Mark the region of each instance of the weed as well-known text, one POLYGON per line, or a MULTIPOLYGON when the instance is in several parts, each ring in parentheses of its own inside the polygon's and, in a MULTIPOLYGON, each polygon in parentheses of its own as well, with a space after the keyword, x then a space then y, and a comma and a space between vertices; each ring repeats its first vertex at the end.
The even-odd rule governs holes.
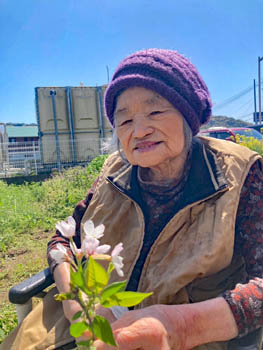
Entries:
POLYGON ((55 174, 52 178, 40 183, 17 185, 8 185, 0 180, 0 191, 1 195, 0 202, 0 255, 5 253, 10 246, 16 245, 18 235, 27 233, 32 234, 36 229, 41 230, 52 230, 56 221, 63 219, 72 214, 72 210, 77 203, 86 196, 88 190, 95 179, 98 175, 106 156, 99 156, 92 161, 86 168, 80 167, 71 168, 60 173, 55 174))
POLYGON ((241 135, 242 136, 237 135, 236 140, 236 142, 242 145, 243 146, 247 147, 252 150, 256 151, 258 153, 262 156, 263 156, 263 144, 262 140, 256 139, 252 137, 249 137, 241 135))
POLYGON ((17 319, 15 310, 15 306, 11 304, 7 304, 4 308, 1 308, 0 321, 0 343, 14 328, 17 324, 17 319))
POLYGON ((96 158, 85 167, 78 167, 65 170, 61 173, 54 173, 52 177, 41 183, 37 183, 18 185, 8 185, 0 180, 0 260, 1 264, 0 277, 0 344, 6 336, 17 324, 15 306, 7 303, 7 290, 13 285, 38 272, 47 266, 46 257, 46 245, 50 237, 54 231, 55 223, 59 220, 64 219, 71 214, 76 204, 85 197, 92 184, 98 175, 103 164, 107 156, 103 155, 96 158))

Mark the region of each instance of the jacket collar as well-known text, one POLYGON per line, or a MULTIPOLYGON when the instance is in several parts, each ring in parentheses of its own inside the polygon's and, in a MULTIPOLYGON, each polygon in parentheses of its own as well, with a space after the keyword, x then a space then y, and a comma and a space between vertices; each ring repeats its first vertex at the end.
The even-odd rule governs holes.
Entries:
POLYGON ((223 172, 218 163, 216 158, 216 154, 206 145, 202 141, 200 138, 196 137, 193 140, 193 144, 192 163, 187 181, 185 186, 184 197, 184 206, 189 204, 193 202, 196 202, 211 196, 227 188, 228 184, 223 172))
MULTIPOLYGON (((223 172, 216 159, 216 155, 208 146, 204 144, 200 138, 194 136, 193 143, 191 165, 188 178, 186 182, 182 207, 209 197, 227 188, 228 184, 223 172)), ((123 163, 119 170, 108 176, 108 179, 119 191, 124 193, 136 201, 140 203, 140 196, 137 181, 137 166, 133 166, 128 163, 123 163)))

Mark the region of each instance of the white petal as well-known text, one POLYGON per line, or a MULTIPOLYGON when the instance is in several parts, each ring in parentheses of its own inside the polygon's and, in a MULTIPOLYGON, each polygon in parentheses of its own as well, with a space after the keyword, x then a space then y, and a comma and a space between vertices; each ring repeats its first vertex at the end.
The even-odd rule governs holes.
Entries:
POLYGON ((121 277, 125 276, 124 275, 122 269, 122 268, 124 265, 122 261, 123 261, 123 258, 119 256, 115 256, 113 257, 112 258, 112 262, 116 270, 117 274, 121 277))
POLYGON ((123 278, 124 274, 122 270, 122 267, 124 266, 118 266, 120 265, 116 264, 114 265, 117 273, 121 278, 122 276, 123 278))
POLYGON ((76 225, 76 223, 73 217, 71 216, 69 216, 67 220, 68 229, 68 233, 69 237, 71 237, 75 235, 76 225))
POLYGON ((97 246, 95 253, 98 254, 104 254, 108 252, 110 250, 111 246, 109 245, 108 245, 104 244, 106 245, 102 245, 98 247, 97 246))
POLYGON ((94 225, 92 221, 93 220, 89 220, 87 221, 86 221, 83 228, 86 235, 89 236, 94 236, 94 225))
POLYGON ((112 257, 112 261, 114 265, 115 265, 115 264, 120 266, 122 267, 124 266, 123 261, 123 257, 119 256, 114 256, 116 257, 112 257))
POLYGON ((116 265, 116 270, 117 274, 121 277, 125 276, 124 275, 123 270, 122 272, 121 268, 118 268, 116 265))
POLYGON ((56 229, 58 229, 64 237, 68 238, 74 236, 75 234, 75 228, 71 226, 66 222, 65 221, 61 221, 56 224, 56 229))
POLYGON ((68 224, 73 227, 76 227, 76 223, 73 217, 71 216, 69 216, 67 220, 68 224))
POLYGON ((63 231, 63 228, 61 224, 61 222, 57 222, 55 226, 58 231, 60 231, 61 234, 63 234, 62 229, 63 231))
POLYGON ((95 232, 94 237, 98 239, 102 237, 103 237, 104 234, 103 233, 105 229, 105 226, 102 224, 101 224, 95 228, 95 232))
POLYGON ((92 255, 94 254, 96 250, 99 245, 99 241, 96 238, 87 236, 82 243, 81 248, 82 253, 85 255, 92 255))
POLYGON ((123 243, 120 243, 116 245, 113 250, 111 254, 112 257, 116 256, 120 255, 119 254, 123 249, 123 243))

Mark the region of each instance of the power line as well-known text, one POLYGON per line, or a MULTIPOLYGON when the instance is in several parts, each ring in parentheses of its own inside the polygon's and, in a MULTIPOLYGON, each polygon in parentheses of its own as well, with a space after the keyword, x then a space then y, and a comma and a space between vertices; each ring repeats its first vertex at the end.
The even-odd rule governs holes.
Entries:
POLYGON ((220 103, 215 105, 213 108, 214 110, 217 109, 221 108, 228 104, 229 104, 245 95, 251 91, 253 90, 253 86, 251 86, 249 87, 235 95, 234 95, 231 97, 220 103))
POLYGON ((249 117, 249 118, 242 119, 242 121, 249 122, 249 123, 253 123, 253 120, 251 118, 253 117, 249 117))
MULTIPOLYGON (((251 86, 247 88, 225 100, 217 104, 216 103, 214 107, 213 105, 213 110, 219 109, 222 108, 227 105, 242 97, 247 94, 255 88, 252 86, 251 86)), ((256 83, 256 87, 258 87, 258 83, 256 83)), ((263 86, 261 88, 261 90, 263 90, 263 86)), ((262 81, 262 86, 263 84, 263 82, 262 81)))
POLYGON ((236 113, 242 109, 242 108, 247 107, 246 110, 247 111, 250 107, 251 109, 251 98, 248 100, 243 104, 238 106, 234 111, 233 113, 232 111, 232 114, 236 113))
POLYGON ((253 112, 250 112, 250 113, 240 116, 235 117, 235 119, 241 119, 249 116, 253 116, 253 112))

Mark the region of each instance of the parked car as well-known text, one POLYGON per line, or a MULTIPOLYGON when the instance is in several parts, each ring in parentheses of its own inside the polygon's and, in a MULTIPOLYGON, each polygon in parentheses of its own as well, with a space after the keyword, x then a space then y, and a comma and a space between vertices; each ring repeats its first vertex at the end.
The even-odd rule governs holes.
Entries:
POLYGON ((263 137, 260 132, 254 129, 246 127, 238 127, 234 128, 220 127, 210 127, 212 128, 200 130, 199 135, 202 136, 207 136, 236 142, 236 135, 241 136, 252 137, 259 140, 263 140, 263 137))
POLYGON ((263 134, 263 124, 258 124, 256 125, 252 125, 248 127, 254 129, 256 130, 262 134, 263 134))

